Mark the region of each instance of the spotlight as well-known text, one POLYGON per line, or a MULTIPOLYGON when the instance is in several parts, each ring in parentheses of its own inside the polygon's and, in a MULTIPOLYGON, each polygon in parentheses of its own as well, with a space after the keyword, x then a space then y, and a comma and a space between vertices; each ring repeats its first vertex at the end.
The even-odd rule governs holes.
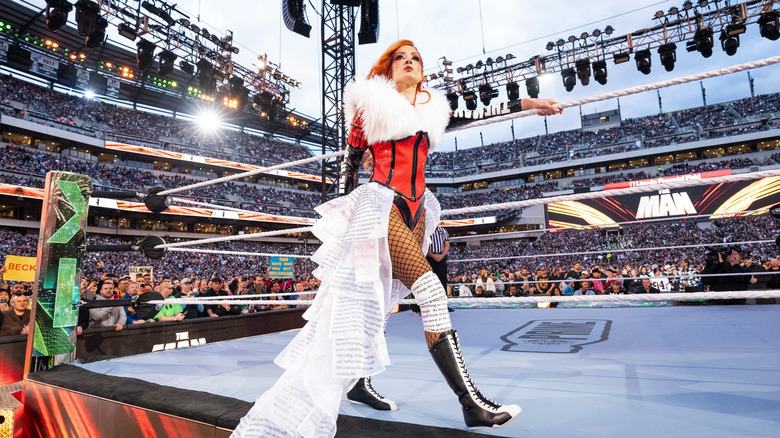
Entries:
POLYGON ((576 84, 576 74, 574 68, 569 67, 561 71, 561 74, 564 86, 567 92, 571 92, 576 84))
POLYGON ((49 30, 54 31, 58 30, 67 23, 68 14, 72 9, 72 5, 65 0, 46 0, 46 23, 49 30))
POLYGON ((592 33, 592 36, 596 38, 598 38, 601 34, 601 30, 599 29, 594 29, 592 33))
POLYGON ((197 62, 198 72, 199 88, 206 94, 212 94, 216 87, 216 82, 214 78, 214 72, 212 64, 205 59, 202 59, 197 62))
POLYGON ((514 101, 519 99, 519 86, 516 82, 512 81, 512 82, 507 83, 506 87, 507 97, 510 101, 514 101))
POLYGON ((713 37, 713 32, 712 28, 708 27, 697 30, 692 41, 687 43, 687 51, 699 51, 703 57, 708 58, 712 55, 712 49, 714 44, 713 37))
POLYGON ((137 38, 137 33, 134 27, 127 23, 121 23, 117 29, 120 35, 133 41, 137 38))
POLYGON ((592 63, 593 73, 594 78, 599 84, 604 85, 607 83, 607 66, 606 61, 602 60, 600 61, 596 61, 592 63))
POLYGON ((244 80, 240 77, 236 76, 232 76, 228 81, 229 85, 229 96, 232 98, 236 98, 240 96, 242 91, 243 87, 244 80))
POLYGON ((84 97, 89 100, 94 99, 95 95, 93 91, 89 90, 86 90, 84 93, 84 97))
POLYGON ((636 64, 638 71, 646 75, 650 73, 651 69, 651 54, 649 48, 644 50, 640 50, 636 52, 635 57, 636 64))
POLYGON ((554 49, 555 45, 555 43, 551 41, 549 41, 546 46, 546 50, 550 51, 554 49))
POLYGON ((658 51, 660 58, 662 64, 667 72, 673 71, 675 65, 676 59, 676 44, 672 43, 668 43, 659 47, 658 51))
POLYGON ((480 101, 482 102, 484 106, 489 106, 491 100, 499 95, 498 90, 492 88, 490 84, 485 83, 479 86, 478 90, 479 90, 480 101))
POLYGON ((84 36, 87 36, 93 32, 99 15, 99 8, 97 4, 88 0, 79 0, 76 4, 76 18, 78 33, 84 36))
POLYGON ((464 91, 462 95, 468 110, 476 110, 477 106, 477 97, 475 92, 471 90, 466 90, 468 91, 464 91))
POLYGON ((725 29, 721 32, 720 39, 722 49, 727 55, 732 56, 736 53, 739 46, 739 35, 731 36, 725 29))
POLYGON ((179 64, 180 69, 184 72, 190 75, 194 75, 194 66, 190 63, 186 61, 182 60, 179 64))
POLYGON ((95 23, 95 26, 92 32, 86 37, 85 41, 85 45, 89 48, 93 49, 99 46, 105 40, 106 34, 106 29, 108 25, 107 20, 101 17, 98 17, 95 23))
POLYGON ((613 58, 615 64, 619 64, 630 61, 630 56, 628 52, 624 52, 626 53, 616 53, 613 58))
POLYGON ((154 51, 156 47, 154 44, 142 38, 137 44, 137 66, 140 70, 145 71, 150 67, 154 59, 154 51))
POLYGON ((758 21, 760 28, 760 35, 770 40, 774 41, 780 38, 780 12, 776 11, 762 13, 758 21))
POLYGON ((174 67, 174 63, 178 56, 174 53, 168 50, 162 50, 159 54, 158 76, 165 76, 169 74, 173 71, 174 67))
POLYGON ((538 98, 540 90, 538 77, 532 77, 526 80, 526 86, 527 94, 532 98, 538 98))
POLYGON ((583 86, 587 86, 589 83, 591 72, 590 63, 589 59, 581 59, 575 62, 577 74, 578 78, 579 76, 580 81, 583 86))
POLYGON ((451 110, 453 111, 457 110, 458 106, 458 96, 456 92, 451 92, 446 94, 446 97, 449 102, 451 110))
POLYGON ((610 25, 607 25, 604 31, 608 36, 612 34, 614 32, 614 28, 610 25))

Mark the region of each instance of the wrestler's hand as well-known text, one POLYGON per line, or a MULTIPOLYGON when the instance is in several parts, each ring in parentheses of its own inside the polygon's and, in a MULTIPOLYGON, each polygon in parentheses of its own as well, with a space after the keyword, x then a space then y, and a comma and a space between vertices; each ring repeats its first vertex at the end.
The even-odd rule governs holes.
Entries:
POLYGON ((555 106, 559 103, 556 99, 550 99, 531 98, 527 99, 523 99, 524 109, 525 110, 535 109, 537 114, 543 116, 558 114, 562 114, 563 109, 555 106))

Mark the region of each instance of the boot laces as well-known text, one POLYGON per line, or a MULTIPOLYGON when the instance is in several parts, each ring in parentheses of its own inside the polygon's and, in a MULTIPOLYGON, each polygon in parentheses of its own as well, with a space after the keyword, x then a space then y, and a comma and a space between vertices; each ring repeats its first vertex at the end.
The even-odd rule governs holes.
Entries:
POLYGON ((458 347, 459 341, 456 333, 455 332, 454 340, 457 363, 466 383, 469 392, 474 400, 475 401, 481 404, 487 405, 488 409, 496 410, 503 406, 486 397, 478 390, 469 375, 460 348, 458 347))
POLYGON ((370 378, 364 378, 364 386, 368 391, 371 395, 373 395, 376 399, 383 400, 385 398, 375 391, 371 384, 371 382, 370 378))

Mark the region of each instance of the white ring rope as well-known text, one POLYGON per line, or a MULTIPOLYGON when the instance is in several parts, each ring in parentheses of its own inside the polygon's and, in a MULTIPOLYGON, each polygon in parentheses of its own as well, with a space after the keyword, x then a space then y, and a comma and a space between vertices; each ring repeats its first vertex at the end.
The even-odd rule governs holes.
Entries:
POLYGON ((201 244, 215 243, 227 241, 240 240, 247 240, 255 238, 272 236, 298 233, 311 231, 313 227, 301 227, 290 229, 276 230, 257 233, 253 233, 240 235, 226 236, 215 238, 211 238, 165 244, 156 246, 155 248, 171 248, 191 246, 201 244))
POLYGON ((215 184, 224 182, 253 176, 262 173, 294 166, 341 156, 345 154, 347 150, 342 150, 336 152, 312 157, 295 161, 257 169, 250 171, 227 176, 211 180, 208 180, 172 189, 162 191, 156 194, 162 196, 168 195, 215 184))
POLYGON ((202 253, 230 255, 258 257, 279 257, 302 258, 310 259, 310 255, 287 254, 271 253, 265 253, 247 252, 239 251, 219 250, 196 248, 184 248, 177 247, 173 248, 168 248, 169 251, 180 252, 202 253))
MULTIPOLYGON (((696 277, 697 278, 719 277, 742 276, 746 277, 748 276, 753 277, 760 276, 779 275, 780 272, 774 272, 764 271, 762 272, 744 272, 730 273, 708 274, 687 274, 652 276, 649 274, 644 276, 632 277, 626 277, 622 276, 593 278, 593 277, 584 278, 578 277, 571 280, 565 279, 530 280, 516 279, 513 281, 502 281, 505 290, 511 285, 520 286, 527 284, 551 283, 555 285, 562 283, 587 281, 592 282, 598 281, 603 283, 612 282, 617 282, 621 283, 627 280, 638 280, 645 279, 653 280, 696 277)), ((448 285, 453 287, 463 285, 474 286, 480 284, 485 287, 486 283, 465 282, 448 282, 448 285)), ((495 282, 494 286, 499 286, 495 282)))
POLYGON ((308 294, 315 295, 319 292, 310 290, 308 291, 304 291, 300 293, 296 292, 278 293, 254 294, 250 295, 241 295, 219 296, 202 297, 188 298, 186 299, 197 299, 206 301, 210 302, 216 300, 233 300, 259 297, 280 296, 307 295, 308 294))
MULTIPOLYGON (((767 66, 780 62, 780 56, 775 56, 764 59, 745 63, 732 66, 658 82, 615 91, 584 98, 560 103, 556 106, 560 109, 582 105, 644 92, 681 84, 734 73, 767 66)), ((452 132, 460 130, 472 128, 484 125, 532 115, 536 115, 536 110, 527 110, 495 117, 477 120, 448 130, 447 132, 452 132)))
POLYGON ((658 190, 680 188, 702 185, 706 185, 748 180, 776 176, 780 175, 780 169, 771 169, 769 170, 701 179, 669 181, 662 183, 602 191, 562 195, 544 198, 540 198, 470 207, 465 207, 456 209, 442 210, 440 215, 449 215, 490 211, 517 208, 550 203, 617 196, 631 194, 647 192, 658 190))
MULTIPOLYGON (((448 303, 459 304, 479 304, 494 303, 499 304, 553 302, 606 302, 673 301, 703 300, 714 299, 747 299, 780 298, 780 290, 764 290, 754 291, 695 292, 661 293, 657 294, 583 295, 550 296, 546 295, 524 297, 460 298, 448 297, 448 303)), ((257 304, 280 305, 312 305, 316 300, 242 300, 206 301, 198 299, 190 299, 178 298, 173 300, 150 300, 149 304, 196 304, 219 305, 225 304, 238 305, 253 305, 257 304)), ((417 304, 415 299, 404 299, 397 304, 417 304)))
POLYGON ((644 251, 655 251, 669 249, 677 249, 718 246, 739 245, 775 243, 775 240, 759 240, 755 241, 747 241, 723 243, 692 244, 688 245, 665 246, 659 247, 649 247, 625 249, 613 249, 560 253, 529 255, 510 256, 472 259, 449 260, 447 261, 454 263, 499 260, 519 259, 528 258, 540 258, 579 255, 588 255, 610 253, 637 252, 644 251))

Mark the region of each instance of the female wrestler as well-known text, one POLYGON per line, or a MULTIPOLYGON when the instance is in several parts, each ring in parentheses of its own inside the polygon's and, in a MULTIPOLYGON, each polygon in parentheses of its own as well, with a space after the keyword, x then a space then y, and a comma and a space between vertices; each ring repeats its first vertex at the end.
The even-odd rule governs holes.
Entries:
MULTIPOLYGON (((350 84, 345 90, 345 117, 352 121, 348 142, 348 153, 343 165, 342 196, 316 208, 322 217, 314 227, 314 233, 323 243, 312 259, 320 265, 314 275, 323 281, 315 302, 304 316, 309 322, 275 361, 287 370, 273 388, 262 395, 235 431, 233 436, 333 436, 341 396, 349 388, 348 399, 382 409, 395 409, 395 404, 375 393, 366 377, 377 374, 389 363, 383 330, 385 316, 394 305, 411 291, 420 306, 426 341, 434 361, 459 399, 468 428, 500 427, 520 413, 520 407, 513 405, 500 405, 482 396, 469 377, 460 350, 457 334, 451 327, 444 289, 425 259, 428 241, 439 220, 439 203, 425 187, 424 168, 428 153, 434 149, 449 122, 450 105, 439 91, 422 89, 423 66, 421 57, 410 40, 401 40, 390 46, 371 70, 367 78, 350 84), (356 188, 357 170, 366 150, 370 152, 373 168, 369 183, 356 188)), ((560 113, 553 100, 523 99, 522 109, 537 109, 540 115, 560 113)))

